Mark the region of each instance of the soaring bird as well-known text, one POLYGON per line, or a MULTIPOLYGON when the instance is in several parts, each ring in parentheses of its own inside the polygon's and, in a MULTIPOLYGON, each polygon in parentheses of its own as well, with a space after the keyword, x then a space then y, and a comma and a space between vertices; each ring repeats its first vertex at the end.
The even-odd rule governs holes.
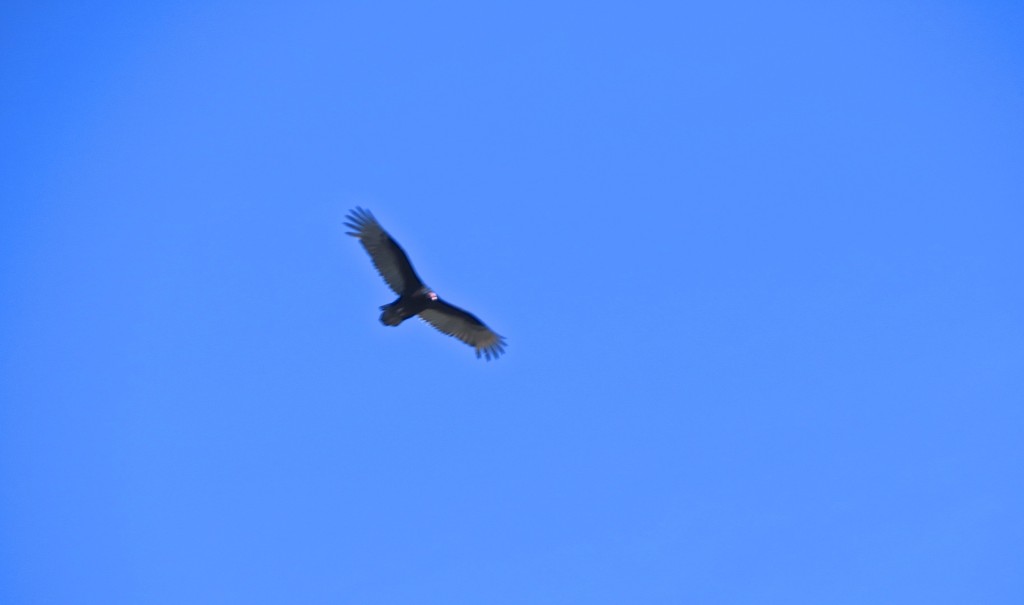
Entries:
POLYGON ((493 331, 474 315, 443 300, 433 291, 425 285, 415 272, 407 255, 395 240, 386 232, 368 210, 357 207, 346 216, 345 226, 351 230, 347 234, 358 238, 368 253, 375 267, 386 283, 399 297, 394 302, 382 306, 380 320, 384 325, 396 326, 412 316, 417 316, 441 332, 450 335, 475 348, 477 358, 483 356, 489 361, 503 353, 506 342, 504 338, 493 331))

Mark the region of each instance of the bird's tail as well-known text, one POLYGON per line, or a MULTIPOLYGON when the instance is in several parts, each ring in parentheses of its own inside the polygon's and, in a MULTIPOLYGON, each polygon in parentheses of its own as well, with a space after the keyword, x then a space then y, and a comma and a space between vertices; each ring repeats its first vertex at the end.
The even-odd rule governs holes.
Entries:
POLYGON ((390 326, 398 326, 404 319, 394 305, 390 304, 379 307, 383 311, 380 317, 380 320, 382 324, 390 326))

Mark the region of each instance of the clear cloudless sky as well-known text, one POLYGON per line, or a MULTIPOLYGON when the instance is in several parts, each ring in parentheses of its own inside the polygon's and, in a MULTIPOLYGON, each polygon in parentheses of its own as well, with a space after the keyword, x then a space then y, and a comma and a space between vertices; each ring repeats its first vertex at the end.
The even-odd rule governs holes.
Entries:
POLYGON ((0 11, 0 602, 6 604, 724 604, 1024 604, 1024 36, 1024 6, 1015 1, 701 2, 13 2, 0 11), (428 285, 508 338, 507 354, 489 363, 415 319, 395 329, 380 325, 378 306, 394 298, 341 222, 354 206, 368 207, 407 251, 428 285))

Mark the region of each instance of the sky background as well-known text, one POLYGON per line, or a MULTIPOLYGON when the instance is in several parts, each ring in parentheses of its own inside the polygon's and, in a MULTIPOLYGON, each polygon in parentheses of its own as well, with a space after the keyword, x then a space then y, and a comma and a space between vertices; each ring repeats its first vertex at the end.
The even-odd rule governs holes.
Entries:
POLYGON ((1017 604, 1024 602, 1024 32, 1024 5, 1012 1, 620 3, 566 2, 14 2, 0 9, 0 597, 4 604, 264 604, 828 603, 1017 604), (394 298, 341 222, 354 205, 368 207, 409 253, 418 272, 441 296, 475 313, 508 340, 507 353, 494 363, 414 319, 395 329, 379 325, 377 307, 394 298))

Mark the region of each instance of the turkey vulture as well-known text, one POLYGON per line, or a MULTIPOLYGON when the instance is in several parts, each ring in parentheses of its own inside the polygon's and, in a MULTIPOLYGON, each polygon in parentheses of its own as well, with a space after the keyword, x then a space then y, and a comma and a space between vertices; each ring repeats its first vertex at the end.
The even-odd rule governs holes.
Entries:
POLYGON ((438 330, 474 347, 478 358, 482 355, 489 361, 504 352, 505 339, 490 329, 474 315, 444 301, 421 281, 415 272, 406 254, 399 245, 381 226, 369 211, 358 207, 346 217, 345 226, 353 230, 347 234, 358 238, 370 256, 374 265, 387 284, 399 297, 394 302, 380 307, 383 312, 379 318, 382 323, 389 326, 397 326, 410 317, 417 315, 438 330))

